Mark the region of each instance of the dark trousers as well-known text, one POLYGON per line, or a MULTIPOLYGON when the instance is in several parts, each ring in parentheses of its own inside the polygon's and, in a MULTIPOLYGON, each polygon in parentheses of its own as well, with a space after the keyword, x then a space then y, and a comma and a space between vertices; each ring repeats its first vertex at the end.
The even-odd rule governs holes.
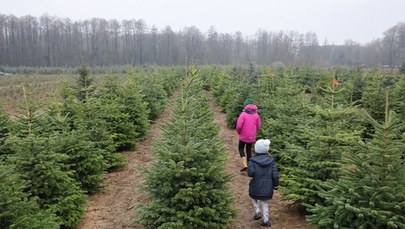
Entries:
POLYGON ((238 151, 239 149, 240 157, 244 157, 245 156, 245 152, 244 151, 246 146, 246 154, 247 160, 248 162, 252 155, 252 147, 253 143, 247 143, 240 140, 239 139, 238 151))

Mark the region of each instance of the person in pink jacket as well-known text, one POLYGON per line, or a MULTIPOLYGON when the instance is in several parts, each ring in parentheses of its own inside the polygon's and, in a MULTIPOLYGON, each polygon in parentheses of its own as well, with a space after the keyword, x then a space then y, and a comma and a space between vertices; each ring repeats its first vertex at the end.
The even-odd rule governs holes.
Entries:
POLYGON ((239 115, 236 126, 236 130, 239 136, 239 141, 238 150, 241 158, 242 166, 241 171, 247 171, 247 163, 252 155, 252 146, 256 139, 256 135, 257 131, 261 128, 261 121, 260 117, 257 112, 257 106, 253 104, 247 104, 244 109, 242 113, 239 115), (246 148, 246 156, 245 153, 245 146, 246 148))

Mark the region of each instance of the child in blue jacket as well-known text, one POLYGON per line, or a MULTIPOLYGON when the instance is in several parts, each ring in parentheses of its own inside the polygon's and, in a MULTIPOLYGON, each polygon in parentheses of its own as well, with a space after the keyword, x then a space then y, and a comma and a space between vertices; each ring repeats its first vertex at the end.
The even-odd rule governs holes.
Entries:
POLYGON ((271 226, 269 218, 269 200, 272 199, 273 193, 273 189, 278 189, 279 181, 279 175, 277 167, 273 158, 268 152, 270 148, 270 140, 266 139, 261 139, 256 142, 254 147, 255 151, 255 155, 249 161, 248 172, 248 176, 252 177, 252 178, 249 184, 249 195, 252 199, 253 205, 255 212, 253 219, 256 220, 263 218, 261 224, 263 226, 271 226))

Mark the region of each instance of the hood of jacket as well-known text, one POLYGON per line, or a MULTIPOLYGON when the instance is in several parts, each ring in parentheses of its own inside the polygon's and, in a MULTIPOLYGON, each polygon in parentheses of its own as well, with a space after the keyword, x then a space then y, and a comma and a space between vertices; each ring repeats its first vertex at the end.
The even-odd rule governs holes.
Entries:
POLYGON ((250 161, 254 162, 260 165, 261 166, 267 166, 271 164, 274 160, 270 155, 266 153, 267 154, 256 154, 254 157, 250 158, 250 161))
POLYGON ((244 111, 248 113, 255 113, 257 110, 257 106, 253 104, 249 104, 245 106, 244 111))

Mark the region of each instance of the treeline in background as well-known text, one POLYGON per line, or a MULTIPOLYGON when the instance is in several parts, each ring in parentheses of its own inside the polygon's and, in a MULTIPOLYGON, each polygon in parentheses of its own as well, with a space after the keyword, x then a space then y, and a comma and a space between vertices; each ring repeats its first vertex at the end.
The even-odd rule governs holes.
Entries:
POLYGON ((260 30, 254 35, 247 35, 237 31, 233 34, 218 32, 213 26, 205 33, 194 26, 186 27, 181 31, 173 31, 169 25, 160 30, 154 26, 148 26, 144 20, 106 20, 99 17, 81 21, 73 21, 68 18, 61 18, 54 16, 44 15, 38 18, 29 15, 21 17, 0 14, 0 65, 11 67, 25 66, 34 67, 66 67, 79 66, 82 62, 92 66, 133 65, 153 64, 165 66, 182 65, 186 64, 186 59, 200 65, 209 64, 226 65, 255 63, 259 65, 282 66, 291 66, 310 65, 323 67, 336 66, 356 66, 375 67, 384 66, 397 67, 402 65, 405 61, 405 24, 401 22, 386 30, 381 38, 362 44, 352 40, 348 40, 342 45, 330 44, 326 41, 319 41, 315 33, 309 32, 303 34, 293 31, 271 32, 260 30))

